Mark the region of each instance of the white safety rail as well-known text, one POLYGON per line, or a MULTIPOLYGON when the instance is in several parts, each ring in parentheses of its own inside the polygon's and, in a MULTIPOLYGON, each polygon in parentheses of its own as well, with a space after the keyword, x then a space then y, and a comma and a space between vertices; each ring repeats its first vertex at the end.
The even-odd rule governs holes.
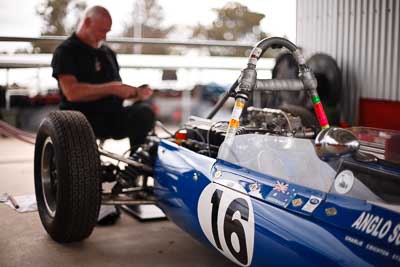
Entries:
MULTIPOLYGON (((194 69, 241 70, 246 66, 248 59, 247 57, 225 57, 203 56, 186 56, 164 55, 136 55, 121 54, 117 56, 121 68, 139 68, 162 69, 194 69)), ((12 69, 13 68, 37 68, 50 67, 52 56, 51 54, 16 54, 14 55, 4 54, 0 56, 0 68, 12 69)), ((270 70, 273 68, 275 60, 270 58, 266 58, 257 65, 257 68, 261 70, 270 70)))

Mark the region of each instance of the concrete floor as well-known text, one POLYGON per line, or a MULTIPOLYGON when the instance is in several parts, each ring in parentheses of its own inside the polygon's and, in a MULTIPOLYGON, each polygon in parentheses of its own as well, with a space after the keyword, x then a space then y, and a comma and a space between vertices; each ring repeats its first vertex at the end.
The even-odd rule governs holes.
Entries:
MULTIPOLYGON (((47 235, 42 226, 37 212, 25 213, 18 213, 0 202, 0 266, 4 267, 13 266, 55 266, 59 267, 66 266, 199 266, 233 266, 234 264, 216 252, 193 239, 172 223, 168 221, 139 222, 130 216, 124 213, 116 225, 104 227, 96 227, 91 236, 83 242, 65 245, 61 245, 55 242, 47 235)), ((6 192, 15 196, 34 193, 33 180, 33 146, 19 141, 0 137, 0 194, 6 192)))

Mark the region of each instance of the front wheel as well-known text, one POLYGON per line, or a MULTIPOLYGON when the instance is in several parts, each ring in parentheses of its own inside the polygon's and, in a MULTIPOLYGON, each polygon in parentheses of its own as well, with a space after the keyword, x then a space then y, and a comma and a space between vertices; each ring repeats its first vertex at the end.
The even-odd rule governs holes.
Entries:
POLYGON ((47 233, 56 241, 62 243, 80 241, 88 237, 92 232, 97 220, 101 199, 100 166, 100 159, 93 130, 84 115, 78 112, 70 111, 57 111, 52 113, 42 122, 37 134, 35 146, 34 168, 35 190, 40 219, 47 233))

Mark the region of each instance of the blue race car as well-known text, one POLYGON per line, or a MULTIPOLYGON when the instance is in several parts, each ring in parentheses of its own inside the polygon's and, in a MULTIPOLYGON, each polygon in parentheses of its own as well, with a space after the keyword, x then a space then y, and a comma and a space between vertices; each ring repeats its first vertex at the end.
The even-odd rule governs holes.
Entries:
POLYGON ((359 127, 348 129, 330 127, 319 99, 315 77, 295 45, 282 38, 268 38, 259 42, 251 52, 247 66, 238 79, 216 105, 207 118, 191 117, 182 128, 164 139, 150 133, 146 142, 128 157, 111 153, 99 146, 88 122, 81 113, 69 111, 58 111, 50 114, 41 124, 35 146, 35 186, 39 212, 43 226, 54 240, 61 243, 81 241, 90 235, 97 222, 100 205, 132 205, 155 204, 163 210, 169 219, 202 243, 217 250, 239 266, 272 266, 285 265, 322 266, 400 266, 400 132, 359 127), (301 116, 278 109, 248 106, 261 91, 306 91, 311 97, 319 125, 305 125, 301 116), (257 80, 256 64, 269 47, 286 47, 295 57, 299 66, 299 80, 257 80), (236 100, 229 121, 211 120, 230 96, 236 100), (125 165, 105 164, 99 156, 115 159, 125 165), (103 182, 114 182, 111 189, 102 188, 103 182))

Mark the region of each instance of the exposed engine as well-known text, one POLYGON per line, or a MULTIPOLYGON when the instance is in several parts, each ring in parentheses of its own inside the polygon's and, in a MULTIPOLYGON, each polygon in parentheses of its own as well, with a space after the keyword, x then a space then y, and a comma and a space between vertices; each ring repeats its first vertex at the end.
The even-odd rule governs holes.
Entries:
MULTIPOLYGON (((248 107, 243 114, 241 124, 237 130, 236 135, 240 135, 253 133, 283 136, 292 136, 298 138, 312 138, 316 135, 314 129, 305 127, 300 116, 296 116, 288 112, 278 109, 248 107)), ((117 195, 138 186, 147 185, 147 177, 152 175, 151 168, 155 159, 159 139, 153 135, 149 135, 146 143, 132 151, 130 156, 122 162, 128 163, 125 167, 121 169, 117 166, 108 164, 102 165, 102 173, 103 181, 117 181, 112 190, 113 195, 117 195), (135 165, 131 165, 130 161, 135 161, 135 165)), ((224 140, 228 127, 229 121, 217 121, 217 122, 199 117, 191 116, 182 129, 179 129, 171 139, 178 144, 198 153, 216 158, 220 146, 224 140)))
POLYGON ((288 133, 294 134, 295 133, 302 130, 303 127, 300 116, 295 116, 290 113, 287 113, 282 110, 278 109, 262 108, 249 107, 247 110, 247 114, 246 118, 244 122, 246 126, 256 129, 264 129, 270 132, 282 135, 288 135, 288 133))
MULTIPOLYGON (((237 131, 237 135, 253 133, 266 134, 272 134, 282 136, 293 136, 299 138, 312 138, 316 135, 314 129, 305 127, 302 122, 301 118, 285 111, 276 109, 248 107, 243 116, 242 122, 237 131)), ((214 122, 208 119, 191 116, 185 124, 183 128, 177 131, 175 136, 176 142, 186 147, 199 153, 213 157, 216 157, 219 147, 224 140, 228 125, 228 121, 224 121, 214 122)))

